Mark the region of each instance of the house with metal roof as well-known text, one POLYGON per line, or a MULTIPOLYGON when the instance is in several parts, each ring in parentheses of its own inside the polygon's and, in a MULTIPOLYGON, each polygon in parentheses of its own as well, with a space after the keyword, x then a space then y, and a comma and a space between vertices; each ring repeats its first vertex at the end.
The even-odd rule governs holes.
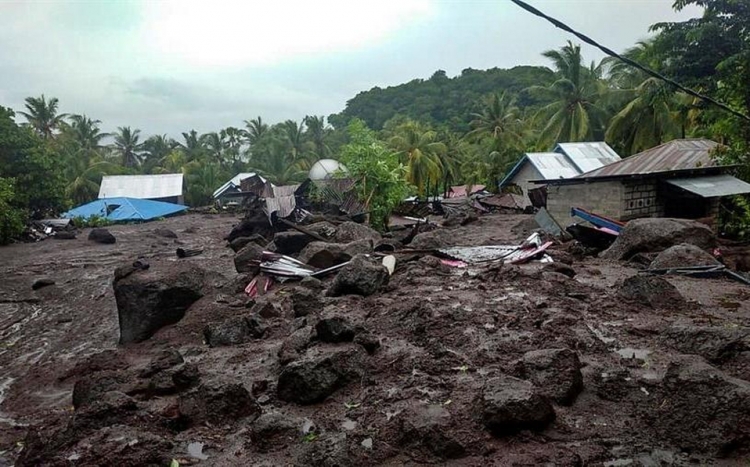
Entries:
POLYGON ((173 174, 135 175, 126 175, 104 176, 101 183, 98 198, 127 198, 146 199, 171 203, 184 204, 183 188, 183 173, 173 174))
POLYGON ((526 203, 530 205, 529 196, 529 191, 538 187, 531 181, 543 179, 567 179, 575 177, 585 172, 596 169, 621 160, 620 156, 604 142, 583 142, 579 143, 559 143, 552 152, 536 153, 526 153, 500 183, 500 189, 514 187, 522 193, 526 203))
MULTIPOLYGON (((241 192, 241 182, 246 179, 256 177, 257 173, 251 172, 253 173, 240 173, 236 175, 213 192, 213 198, 222 205, 229 199, 231 194, 241 192)), ((265 182, 263 177, 258 176, 259 179, 265 182)))
POLYGON ((547 178, 532 181, 536 186, 546 186, 546 209, 561 223, 570 216, 571 208, 578 207, 621 221, 642 217, 669 217, 695 219, 704 219, 711 223, 718 213, 720 197, 732 195, 750 193, 750 185, 728 174, 732 166, 718 166, 712 155, 719 144, 713 141, 704 139, 679 139, 665 143, 632 156, 567 179, 547 178))

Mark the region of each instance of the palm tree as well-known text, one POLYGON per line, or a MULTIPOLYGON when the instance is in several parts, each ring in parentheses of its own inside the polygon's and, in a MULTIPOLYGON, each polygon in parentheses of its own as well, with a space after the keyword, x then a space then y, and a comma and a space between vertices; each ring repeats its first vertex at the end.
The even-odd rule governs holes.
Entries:
POLYGON ((139 153, 143 145, 139 141, 140 129, 133 130, 129 127, 119 127, 114 136, 114 151, 120 155, 122 165, 127 168, 134 168, 141 164, 141 157, 139 153))
POLYGON ((153 135, 144 141, 142 148, 144 152, 143 158, 142 169, 144 173, 150 173, 160 164, 161 160, 169 154, 177 145, 177 143, 166 135, 153 135))
POLYGON ((249 145, 252 146, 255 144, 265 135, 269 128, 267 124, 263 122, 260 116, 254 119, 244 121, 246 128, 245 132, 245 136, 249 145))
POLYGON ((251 164, 251 170, 256 171, 277 185, 285 185, 300 182, 305 178, 310 168, 309 162, 304 159, 296 158, 294 152, 285 136, 276 136, 272 134, 268 134, 262 141, 262 147, 256 147, 253 160, 251 164))
POLYGON ((199 134, 194 129, 189 132, 183 132, 182 134, 184 142, 178 143, 179 147, 183 150, 188 161, 198 160, 202 159, 206 152, 199 134))
POLYGON ((409 122, 397 128, 395 136, 390 139, 389 144, 398 154, 407 168, 406 180, 417 187, 419 195, 423 196, 430 187, 435 189, 443 177, 444 167, 440 157, 447 152, 445 144, 437 140, 437 134, 434 130, 425 129, 415 122, 409 122))
POLYGON ((513 99, 505 92, 502 94, 492 94, 485 102, 483 107, 480 112, 471 114, 475 119, 471 122, 472 130, 466 135, 470 139, 484 137, 489 137, 497 140, 500 144, 507 145, 518 145, 522 139, 522 135, 523 123, 520 117, 520 112, 513 99))
POLYGON ((538 111, 535 118, 543 124, 538 141, 540 148, 547 149, 559 142, 572 142, 599 139, 604 128, 605 112, 596 105, 601 92, 600 68, 593 65, 589 68, 583 67, 580 46, 569 43, 559 50, 549 50, 542 54, 553 62, 558 79, 548 87, 534 86, 530 88, 531 92, 550 102, 538 111))
POLYGON ((69 116, 70 124, 70 131, 73 138, 85 151, 97 151, 102 148, 101 141, 111 134, 101 132, 99 125, 102 121, 98 120, 93 120, 85 115, 79 115, 75 114, 69 116))
POLYGON ((241 160, 240 156, 241 154, 241 148, 244 138, 244 131, 234 127, 228 127, 220 131, 220 137, 225 143, 225 153, 231 160, 233 165, 237 165, 241 160))
POLYGON ((45 139, 51 139, 64 120, 67 114, 57 114, 59 103, 58 99, 53 97, 47 100, 43 94, 40 98, 30 97, 25 99, 27 112, 18 112, 26 118, 28 123, 34 130, 38 134, 45 139))
POLYGON ((302 122, 298 123, 292 120, 288 120, 280 124, 288 141, 291 146, 293 158, 295 160, 302 157, 304 153, 304 123, 302 122))
POLYGON ((82 204, 90 201, 94 199, 98 196, 102 176, 111 173, 116 173, 118 170, 118 166, 108 161, 93 159, 88 161, 80 160, 75 168, 77 174, 66 187, 66 196, 75 204, 82 204))
POLYGON ((329 130, 326 126, 324 116, 306 116, 304 122, 307 128, 306 135, 313 145, 315 154, 319 158, 324 158, 331 151, 325 141, 328 135, 329 130))
POLYGON ((226 165, 225 154, 227 147, 226 143, 218 133, 214 132, 204 134, 200 138, 200 143, 202 147, 204 147, 211 161, 222 166, 226 165))
POLYGON ((202 163, 198 161, 192 161, 185 166, 185 172, 187 180, 187 201, 190 206, 203 206, 212 203, 212 192, 224 182, 224 176, 219 165, 215 163, 202 163))

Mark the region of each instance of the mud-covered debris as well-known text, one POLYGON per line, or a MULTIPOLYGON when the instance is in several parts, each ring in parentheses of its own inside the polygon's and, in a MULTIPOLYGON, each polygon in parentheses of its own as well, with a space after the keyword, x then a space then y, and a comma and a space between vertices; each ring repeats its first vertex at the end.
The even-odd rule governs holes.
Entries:
POLYGON ((374 260, 364 255, 358 255, 351 260, 351 262, 342 268, 337 275, 328 291, 329 296, 336 296, 353 294, 365 296, 372 295, 388 282, 388 273, 386 269, 378 260, 374 260))
POLYGON ((262 338, 266 331, 266 327, 259 316, 250 315, 252 316, 245 316, 233 317, 219 323, 211 323, 206 326, 203 331, 206 342, 210 347, 215 347, 237 345, 242 344, 251 340, 262 338))
POLYGON ((381 346, 380 340, 378 336, 364 330, 358 330, 354 338, 354 343, 362 346, 369 355, 373 355, 381 346))
POLYGON ((353 465, 353 461, 349 456, 346 442, 347 438, 345 434, 341 433, 327 433, 311 442, 303 444, 295 459, 294 466, 299 467, 314 466, 329 467, 346 466, 353 465))
POLYGON ((116 239, 114 235, 108 230, 103 228, 94 228, 89 232, 88 240, 103 244, 112 244, 116 243, 116 239))
POLYGON ((108 370, 89 374, 80 377, 73 386, 72 399, 73 407, 77 410, 80 408, 93 403, 100 399, 106 393, 112 391, 117 391, 127 393, 137 386, 131 373, 123 371, 108 370))
POLYGON ((607 259, 626 260, 637 253, 650 252, 660 252, 672 246, 684 243, 692 244, 704 250, 712 250, 716 245, 716 238, 712 230, 706 225, 696 221, 683 219, 659 218, 643 218, 629 221, 611 247, 602 253, 602 257, 607 259))
POLYGON ((546 272, 553 272, 557 273, 562 274, 570 278, 576 277, 577 271, 569 265, 562 263, 554 262, 552 263, 547 263, 543 265, 542 270, 546 272))
POLYGON ((381 235, 373 229, 363 224, 359 224, 354 222, 349 221, 343 223, 338 226, 337 231, 334 237, 335 242, 340 243, 348 243, 365 239, 369 239, 375 242, 381 240, 381 235))
POLYGON ((684 354, 699 355, 711 362, 720 363, 730 360, 740 353, 750 349, 750 328, 744 327, 732 328, 713 326, 676 325, 667 329, 663 336, 663 340, 667 345, 684 354))
POLYGON ((259 316, 265 319, 271 319, 280 317, 282 313, 278 306, 271 301, 266 299, 257 299, 251 306, 250 314, 259 316))
POLYGON ((625 299, 640 303, 653 308, 678 308, 686 305, 686 301, 679 292, 673 285, 663 278, 643 275, 635 275, 624 280, 618 291, 619 296, 625 299))
POLYGON ((746 453, 750 445, 750 382, 730 377, 696 356, 685 356, 674 361, 668 366, 663 382, 663 387, 651 389, 656 392, 642 408, 642 414, 652 426, 658 438, 673 443, 678 448, 690 451, 695 451, 715 456, 726 457, 736 453, 746 453))
POLYGON ((276 252, 285 255, 295 255, 299 253, 310 243, 315 239, 304 233, 295 231, 287 231, 285 232, 279 232, 275 234, 273 241, 276 246, 276 252))
POLYGON ((49 286, 56 284, 54 280, 49 278, 41 278, 34 281, 31 286, 32 290, 36 290, 49 286))
POLYGON ((252 242, 247 244, 234 255, 234 262, 235 268, 238 273, 248 273, 257 274, 260 269, 260 262, 263 256, 264 248, 252 242))
POLYGON ((256 234, 249 237, 240 237, 236 238, 229 243, 230 248, 236 253, 249 244, 254 243, 261 247, 265 247, 269 243, 267 239, 261 235, 256 234))
POLYGON ((355 329, 346 318, 339 316, 331 316, 319 320, 315 326, 318 340, 329 343, 352 342, 355 336, 355 329))
POLYGON ((73 231, 59 231, 61 232, 56 232, 52 238, 60 240, 75 240, 77 235, 77 233, 73 231))
POLYGON ((523 430, 542 430, 555 419, 555 413, 549 401, 535 389, 532 383, 506 375, 491 378, 486 381, 480 398, 482 424, 496 436, 508 435, 523 430))
POLYGON ((685 243, 673 246, 660 253, 649 266, 650 269, 662 269, 701 266, 715 265, 719 267, 720 263, 711 254, 692 244, 685 243))
POLYGON ((89 404, 77 410, 74 417, 71 421, 70 426, 71 431, 82 432, 93 430, 112 425, 125 422, 134 415, 134 413, 138 408, 137 402, 131 397, 119 391, 109 391, 99 396, 89 404))
POLYGON ((415 446, 422 447, 441 459, 455 459, 465 456, 466 448, 451 434, 451 414, 446 408, 439 405, 429 405, 427 406, 419 406, 411 409, 401 417, 401 429, 400 444, 407 446, 415 446))
POLYGON ((301 353, 306 349, 310 342, 313 330, 312 326, 306 326, 297 330, 287 337, 279 348, 278 353, 279 362, 281 365, 285 365, 300 358, 301 353))
POLYGON ((538 388, 540 393, 551 400, 564 405, 572 404, 583 388, 583 378, 580 370, 581 366, 577 353, 567 349, 546 349, 527 352, 522 358, 523 374, 538 388))
POLYGON ((323 311, 324 304, 319 292, 303 287, 296 287, 292 289, 290 296, 295 317, 299 317, 311 315, 318 315, 323 311))
POLYGON ((121 344, 140 342, 149 338, 158 330, 164 326, 176 323, 181 320, 190 306, 202 297, 206 271, 192 263, 177 263, 166 270, 155 268, 131 274, 114 281, 113 285, 119 318, 121 344))
POLYGON ((202 254, 204 250, 203 248, 176 248, 176 256, 181 259, 191 257, 197 256, 202 254))
POLYGON ((319 292, 323 290, 325 286, 321 280, 314 277, 309 276, 302 279, 299 284, 302 287, 309 289, 313 291, 317 291, 319 292))
POLYGON ((149 362, 148 366, 139 373, 139 377, 143 378, 147 378, 155 374, 183 363, 185 362, 182 356, 178 351, 171 349, 165 349, 160 352, 149 362))
POLYGON ((214 381, 210 383, 205 383, 193 390, 179 397, 179 412, 188 424, 200 424, 206 422, 214 424, 224 424, 249 417, 256 418, 261 414, 261 408, 244 386, 239 383, 227 383, 214 381))
POLYGON ((269 412, 263 414, 256 420, 255 420, 250 428, 250 436, 251 446, 259 452, 266 452, 283 449, 291 445, 299 443, 302 436, 301 431, 303 423, 302 419, 289 415, 278 412, 269 412))
POLYGON ((420 250, 435 250, 454 246, 456 243, 455 233, 449 230, 441 229, 425 232, 416 235, 409 245, 409 248, 420 250))
POLYGON ((173 230, 166 228, 158 228, 153 231, 153 232, 156 236, 160 236, 160 237, 176 239, 178 236, 173 230))
POLYGON ((364 364, 365 352, 358 346, 345 346, 347 347, 324 348, 311 349, 305 357, 289 364, 284 368, 279 378, 277 386, 277 396, 282 400, 305 405, 320 402, 351 381, 359 379, 364 373, 364 364))

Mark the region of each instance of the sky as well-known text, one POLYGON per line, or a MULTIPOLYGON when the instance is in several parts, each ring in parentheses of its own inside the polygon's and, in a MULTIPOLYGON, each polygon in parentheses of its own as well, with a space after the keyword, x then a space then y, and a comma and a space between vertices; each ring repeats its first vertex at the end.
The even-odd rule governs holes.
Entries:
MULTIPOLYGON (((22 111, 24 98, 43 94, 59 98, 61 112, 83 114, 102 121, 105 132, 122 125, 140 129, 144 135, 167 134, 174 137, 191 128, 204 133, 230 126, 242 127, 243 121, 260 116, 269 123, 340 112, 351 97, 375 86, 386 87, 429 76, 440 68, 453 77, 465 69, 507 68, 518 65, 548 65, 540 52, 560 47, 575 38, 505 0, 132 0, 0 0, 0 105, 22 111)), ((701 14, 697 7, 674 12, 671 0, 526 0, 532 5, 619 52, 650 36, 647 28, 655 22, 683 20, 701 14)), ((582 50, 587 61, 602 59, 603 54, 585 45, 582 50)))

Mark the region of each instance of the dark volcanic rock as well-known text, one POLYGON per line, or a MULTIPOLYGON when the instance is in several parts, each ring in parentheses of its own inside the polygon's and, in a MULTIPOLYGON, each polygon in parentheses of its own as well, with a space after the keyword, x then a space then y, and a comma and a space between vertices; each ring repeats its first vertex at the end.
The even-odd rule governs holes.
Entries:
POLYGON ((337 231, 334 238, 337 243, 348 243, 365 239, 369 239, 375 242, 379 241, 381 239, 381 235, 376 231, 366 225, 353 222, 344 222, 338 226, 337 231))
POLYGON ((275 235, 273 241, 276 246, 276 252, 285 255, 296 255, 301 252, 304 248, 314 240, 313 238, 301 232, 293 231, 288 231, 284 232, 280 232, 275 235))
POLYGON ((653 308, 678 308, 686 305, 686 301, 675 287, 664 278, 644 275, 635 275, 624 280, 618 292, 623 299, 634 301, 653 308))
POLYGON ((409 248, 421 250, 431 250, 450 247, 456 245, 456 240, 455 235, 452 231, 444 229, 437 230, 421 233, 415 236, 409 245, 409 248))
POLYGON ((350 263, 341 269, 334 280, 328 292, 329 296, 336 296, 354 294, 365 296, 373 295, 382 285, 387 284, 389 278, 387 270, 379 261, 371 259, 363 255, 360 255, 353 258, 350 263))
POLYGON ((379 349, 381 345, 380 340, 377 336, 366 331, 361 331, 356 334, 354 339, 354 343, 362 346, 368 354, 372 355, 379 349))
POLYGON ((333 316, 331 317, 323 318, 316 323, 315 327, 318 339, 323 342, 332 343, 351 342, 355 336, 355 329, 345 318, 337 316, 333 316))
POLYGON ((570 265, 559 262, 555 262, 551 263, 547 263, 541 268, 545 272, 554 272, 562 274, 570 278, 575 277, 577 273, 570 265))
POLYGON ((298 443, 301 437, 301 429, 303 425, 303 420, 295 417, 277 412, 269 412, 262 415, 254 422, 250 429, 250 439, 254 448, 261 452, 265 452, 282 449, 294 444, 298 443))
POLYGON ((210 347, 237 345, 250 341, 252 339, 262 338, 266 329, 258 316, 240 316, 231 318, 219 323, 211 323, 204 328, 204 336, 207 343, 210 347))
POLYGON ((292 291, 290 296, 295 317, 301 317, 311 315, 317 315, 323 310, 324 304, 322 297, 320 296, 320 292, 301 287, 295 287, 292 291))
POLYGON ((365 352, 358 346, 349 346, 330 349, 317 348, 300 360, 288 364, 283 370, 279 378, 277 389, 277 395, 281 400, 305 405, 323 401, 337 390, 353 380, 361 378, 364 372, 364 364, 365 352))
POLYGON ((59 231, 61 232, 56 232, 52 238, 60 240, 72 240, 76 239, 76 232, 70 231, 59 231))
POLYGON ((146 368, 145 368, 139 373, 139 377, 146 378, 162 371, 176 366, 185 362, 179 351, 168 349, 162 351, 153 358, 146 368))
POLYGON ((165 228, 158 228, 153 231, 155 235, 166 238, 172 238, 174 239, 178 237, 176 233, 173 231, 169 229, 165 228))
POLYGON ((522 430, 543 430, 555 417, 555 412, 547 399, 536 391, 532 383, 506 375, 489 379, 485 383, 480 400, 480 406, 483 424, 495 435, 503 435, 512 434, 522 430))
POLYGON ((248 417, 258 417, 261 412, 261 408, 244 386, 238 383, 231 383, 213 382, 209 384, 204 383, 195 389, 179 397, 179 411, 189 424, 199 424, 205 422, 216 424, 222 424, 227 423, 248 417))
POLYGON ((294 463, 294 467, 305 467, 309 466, 328 467, 341 467, 354 465, 353 460, 350 458, 346 444, 346 435, 342 433, 327 433, 322 436, 311 443, 305 443, 297 455, 294 463))
POLYGON ((247 245, 253 243, 261 247, 265 247, 269 243, 267 239, 261 235, 257 234, 249 237, 239 237, 230 242, 229 246, 235 253, 239 251, 247 245))
POLYGON ((661 269, 685 267, 715 265, 721 264, 709 253, 694 245, 683 243, 669 248, 658 255, 650 265, 648 269, 661 269))
POLYGON ((279 364, 284 365, 300 358, 300 354, 306 349, 309 344, 312 337, 313 328, 310 325, 297 330, 288 337, 282 344, 278 352, 279 364))
POLYGON ((692 244, 703 250, 712 250, 716 245, 716 238, 712 230, 706 225, 693 220, 662 218, 643 218, 629 221, 610 248, 604 251, 601 256, 607 259, 626 260, 638 253, 651 252, 660 252, 672 246, 684 243, 692 244))
POLYGON ((409 410, 401 420, 401 431, 400 444, 407 446, 414 445, 425 448, 438 457, 444 459, 453 459, 463 457, 466 451, 464 446, 450 434, 451 416, 449 411, 440 405, 432 405, 424 407, 419 407, 409 410))
POLYGON ((373 251, 373 244, 371 239, 364 239, 345 244, 341 243, 312 242, 306 246, 304 250, 300 253, 299 260, 317 268, 326 268, 347 262, 353 257, 359 254, 365 254, 373 251))
POLYGON ((32 285, 32 290, 36 290, 55 284, 55 281, 51 279, 47 278, 42 278, 34 281, 32 285))
POLYGON ((271 319, 276 318, 281 316, 282 314, 281 310, 275 304, 269 300, 264 299, 260 299, 252 305, 251 304, 250 314, 259 316, 265 319, 271 319))
POLYGON ((524 355, 522 362, 524 375, 538 388, 540 393, 550 399, 564 405, 572 404, 583 388, 583 379, 580 369, 581 365, 577 354, 569 349, 545 349, 528 352, 524 355))
POLYGON ((202 297, 205 278, 205 271, 192 263, 178 263, 170 266, 168 271, 152 268, 148 270, 135 272, 115 280, 113 286, 118 310, 120 330, 120 344, 144 341, 149 338, 158 330, 164 326, 176 323, 182 319, 187 309, 196 301, 202 297))
POLYGON ((750 349, 750 329, 745 327, 739 328, 729 328, 717 326, 708 327, 685 325, 677 325, 668 329, 663 335, 663 339, 666 344, 684 354, 698 355, 714 363, 721 363, 731 359, 739 353, 750 349))
POLYGON ((136 386, 132 375, 126 372, 118 371, 102 371, 83 376, 76 381, 73 388, 72 399, 73 406, 76 410, 80 408, 93 403, 100 399, 104 394, 111 391, 128 392, 136 386))
POLYGON ((112 244, 116 243, 116 239, 113 234, 110 233, 109 230, 102 228, 94 228, 89 232, 88 240, 104 244, 112 244))
POLYGON ((262 258, 264 248, 252 242, 246 245, 239 251, 238 251, 234 257, 234 262, 235 268, 238 273, 248 273, 257 274, 260 269, 259 263, 262 258))

